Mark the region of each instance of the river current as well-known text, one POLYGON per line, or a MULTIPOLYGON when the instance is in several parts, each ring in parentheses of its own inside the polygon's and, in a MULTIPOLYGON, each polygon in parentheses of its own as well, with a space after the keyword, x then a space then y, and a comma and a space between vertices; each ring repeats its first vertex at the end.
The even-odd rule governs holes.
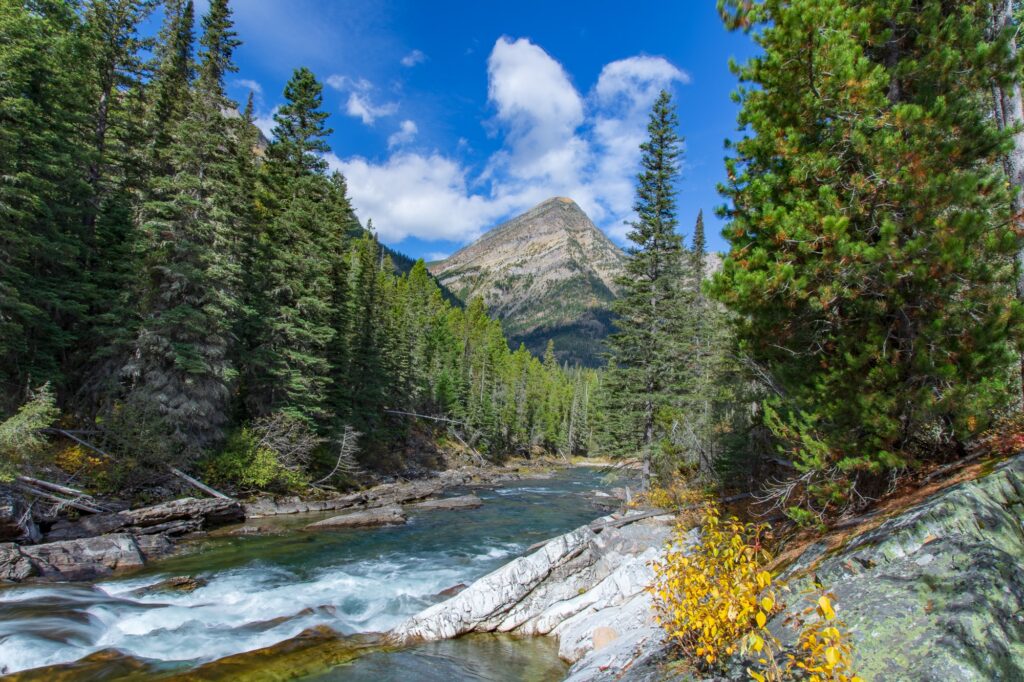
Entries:
MULTIPOLYGON (((592 469, 575 468, 557 472, 550 478, 517 481, 477 492, 485 503, 478 509, 421 511, 411 514, 407 525, 376 529, 305 532, 300 527, 329 514, 309 514, 250 521, 275 528, 272 534, 204 539, 190 554, 154 564, 141 572, 90 584, 31 585, 0 589, 0 671, 13 672, 80 661, 97 661, 77 668, 58 667, 25 676, 37 679, 91 679, 143 679, 185 674, 209 662, 257 650, 287 642, 310 628, 347 635, 387 631, 407 617, 444 598, 441 591, 459 584, 468 584, 524 552, 531 544, 577 527, 603 513, 592 501, 592 491, 603 486, 602 474, 592 469), (145 593, 146 587, 178 575, 190 575, 206 582, 191 593, 167 591, 145 593)), ((556 680, 565 672, 552 643, 543 638, 529 640, 484 636, 367 655, 341 666, 331 664, 302 678, 321 680, 556 680)), ((201 679, 221 677, 212 672, 201 679)))

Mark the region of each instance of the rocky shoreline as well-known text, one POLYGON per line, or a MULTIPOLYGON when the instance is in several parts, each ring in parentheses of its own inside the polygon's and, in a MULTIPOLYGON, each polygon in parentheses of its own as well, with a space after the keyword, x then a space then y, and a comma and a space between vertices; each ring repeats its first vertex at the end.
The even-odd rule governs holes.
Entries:
MULTIPOLYGON (((796 635, 788 625, 807 604, 801 596, 816 578, 835 596, 836 611, 849 628, 857 671, 863 680, 947 681, 1024 680, 1024 453, 1002 463, 981 468, 976 478, 951 485, 907 508, 866 516, 847 535, 832 535, 801 549, 779 578, 791 586, 787 603, 768 623, 784 645, 793 646, 796 635)), ((651 596, 647 589, 654 577, 650 563, 662 556, 671 532, 671 517, 644 518, 635 513, 625 517, 612 515, 555 538, 402 623, 387 635, 396 646, 450 638, 474 632, 504 632, 557 637, 560 658, 572 664, 565 681, 651 682, 698 679, 688 673, 665 667, 675 656, 653 618, 651 596)), ((749 679, 746 660, 733 660, 725 673, 706 682, 749 679)))
POLYGON ((521 635, 548 635, 558 638, 560 658, 574 664, 568 675, 570 680, 592 680, 595 672, 623 669, 634 661, 637 647, 661 642, 661 631, 651 619, 651 598, 646 589, 654 576, 650 564, 661 556, 671 533, 672 515, 635 512, 627 515, 613 514, 550 540, 534 552, 517 559, 473 583, 448 600, 435 605, 410 618, 388 634, 389 641, 399 645, 450 638, 474 632, 511 633, 521 635))
MULTIPOLYGON (((64 517, 44 528, 33 520, 29 509, 19 497, 10 492, 0 496, 0 539, 7 541, 0 543, 0 583, 30 580, 51 581, 87 581, 138 568, 174 553, 182 540, 200 538, 212 530, 270 516, 311 512, 343 511, 347 514, 322 521, 322 527, 364 527, 405 522, 401 506, 419 503, 437 507, 470 507, 479 504, 464 496, 453 501, 432 500, 455 487, 485 486, 522 477, 517 469, 496 467, 466 467, 440 472, 431 478, 381 484, 356 493, 311 499, 263 497, 248 501, 217 498, 184 498, 136 509, 85 515, 73 520, 64 517)), ((248 524, 232 530, 232 534, 256 534, 264 531, 261 526, 248 524)))

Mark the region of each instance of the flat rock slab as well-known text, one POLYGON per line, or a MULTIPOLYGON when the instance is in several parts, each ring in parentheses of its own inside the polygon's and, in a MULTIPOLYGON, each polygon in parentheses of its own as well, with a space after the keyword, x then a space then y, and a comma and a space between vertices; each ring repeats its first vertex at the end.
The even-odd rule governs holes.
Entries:
POLYGON ((129 534, 116 534, 90 538, 64 541, 21 547, 19 553, 29 559, 39 575, 45 578, 64 580, 89 580, 109 575, 118 570, 142 567, 145 562, 143 554, 133 536, 129 534))
POLYGON ((417 510, 448 509, 471 508, 479 507, 484 503, 479 497, 473 494, 470 494, 462 496, 429 500, 410 505, 408 509, 417 510))
POLYGON ((405 523, 407 519, 401 508, 397 506, 389 506, 336 516, 306 526, 303 530, 325 530, 347 528, 370 527, 389 525, 400 525, 405 523))

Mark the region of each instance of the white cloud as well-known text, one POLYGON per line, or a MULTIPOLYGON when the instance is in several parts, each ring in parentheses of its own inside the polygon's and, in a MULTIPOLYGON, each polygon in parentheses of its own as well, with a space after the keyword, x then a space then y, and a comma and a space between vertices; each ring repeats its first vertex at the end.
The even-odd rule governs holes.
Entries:
POLYGON ((349 96, 345 110, 348 115, 360 118, 365 125, 372 125, 377 118, 393 115, 398 109, 397 103, 392 102, 379 105, 375 105, 368 96, 352 92, 349 96))
POLYGON ((424 259, 428 262, 445 260, 451 254, 444 252, 430 252, 425 255, 424 259))
POLYGON ((374 103, 370 93, 376 89, 372 82, 364 78, 353 78, 346 75, 334 74, 326 78, 327 85, 336 90, 350 93, 343 110, 349 115, 361 119, 364 124, 371 125, 379 118, 392 115, 397 112, 398 106, 397 102, 374 103))
POLYGON ((262 115, 256 115, 254 119, 254 123, 263 133, 268 140, 273 140, 272 130, 276 125, 274 118, 280 107, 274 107, 268 114, 262 115))
POLYGON ((401 145, 409 143, 414 139, 418 132, 418 128, 415 122, 411 120, 403 120, 400 125, 399 130, 388 137, 388 149, 401 145))
MULTIPOLYGON (((472 169, 453 156, 413 153, 399 149, 418 132, 413 121, 403 121, 398 132, 389 137, 389 148, 399 147, 387 160, 378 163, 359 157, 343 160, 330 156, 331 165, 345 174, 352 199, 362 220, 372 218, 383 239, 396 242, 409 236, 467 242, 500 221, 555 195, 571 196, 599 226, 621 242, 627 229, 622 223, 632 217, 634 178, 639 165, 639 145, 645 139, 648 110, 661 89, 690 82, 688 75, 661 57, 635 56, 605 65, 592 89, 583 96, 559 62, 527 39, 498 38, 488 60, 488 98, 496 114, 486 125, 492 133, 502 136, 503 146, 487 160, 482 170, 472 169)), ((383 114, 367 100, 349 97, 349 113, 371 124, 378 116, 394 114, 398 105, 383 114)), ((457 150, 461 153, 468 146, 460 141, 457 150)))
POLYGON ((506 211, 500 203, 469 192, 467 170, 458 163, 438 154, 424 155, 397 153, 382 164, 372 163, 360 157, 342 160, 331 154, 326 157, 332 169, 340 170, 346 177, 348 188, 363 222, 372 218, 382 239, 396 242, 410 235, 431 239, 446 239, 460 241, 472 239, 506 211))
POLYGON ((426 56, 420 49, 414 49, 400 60, 401 65, 407 67, 412 67, 426 60, 426 56))
POLYGON ((257 81, 249 79, 234 79, 233 84, 243 87, 252 91, 257 94, 262 94, 263 92, 261 85, 257 81))
POLYGON ((373 83, 364 78, 352 78, 346 75, 334 74, 327 77, 325 81, 329 87, 342 92, 350 91, 363 92, 368 92, 374 88, 373 83))

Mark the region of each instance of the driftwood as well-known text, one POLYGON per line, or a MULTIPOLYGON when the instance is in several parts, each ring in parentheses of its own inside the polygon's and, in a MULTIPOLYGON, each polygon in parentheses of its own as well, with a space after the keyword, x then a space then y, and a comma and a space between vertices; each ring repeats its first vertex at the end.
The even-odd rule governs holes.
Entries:
MULTIPOLYGON (((389 409, 385 409, 384 412, 391 414, 411 417, 445 423, 455 426, 459 426, 466 427, 465 422, 448 418, 421 414, 407 411, 389 409)), ((463 439, 452 427, 450 432, 460 443, 471 451, 475 458, 478 465, 483 466, 485 461, 481 454, 468 442, 463 439)))
POLYGON ((222 499, 230 500, 234 499, 210 487, 198 480, 186 474, 175 467, 169 466, 168 470, 175 475, 199 490, 211 496, 222 499))
POLYGON ((642 520, 661 516, 672 515, 674 512, 660 509, 657 509, 630 516, 626 516, 622 518, 599 524, 591 524, 590 529, 596 533, 608 528, 617 528, 642 520))
POLYGON ((63 429, 53 428, 49 428, 40 430, 47 433, 55 433, 63 436, 102 456, 107 459, 114 459, 111 455, 88 442, 76 436, 74 432, 63 429))
POLYGON ((89 504, 78 499, 69 499, 58 496, 24 483, 18 482, 14 485, 24 492, 55 503, 62 506, 71 507, 80 511, 93 514, 104 513, 106 510, 89 504))
POLYGON ((28 485, 50 490, 68 495, 87 497, 91 497, 90 495, 82 491, 72 488, 42 480, 22 475, 15 477, 20 482, 28 485))
POLYGON ((477 450, 459 436, 457 432, 453 429, 449 432, 461 443, 471 451, 475 458, 478 466, 483 466, 485 462, 482 456, 477 450))

